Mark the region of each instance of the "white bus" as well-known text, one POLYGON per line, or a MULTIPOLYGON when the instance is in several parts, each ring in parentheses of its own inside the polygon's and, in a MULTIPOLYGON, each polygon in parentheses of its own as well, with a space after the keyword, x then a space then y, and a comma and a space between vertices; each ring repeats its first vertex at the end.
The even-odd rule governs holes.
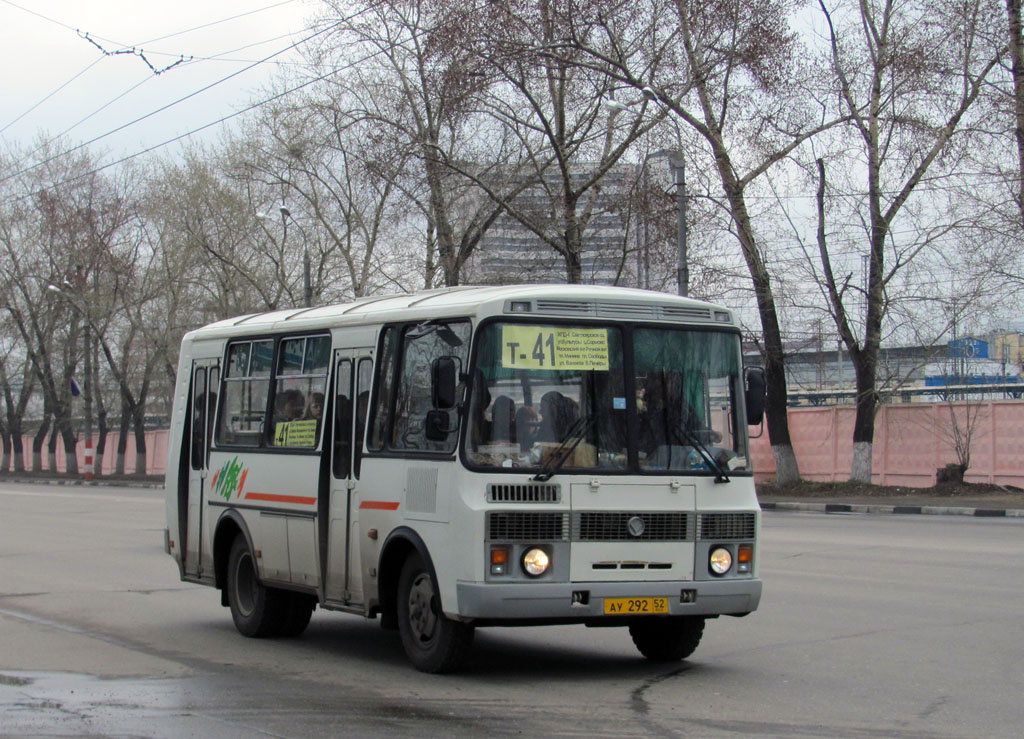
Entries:
POLYGON ((465 661, 476 626, 576 623, 627 627, 638 650, 651 660, 680 660, 697 648, 707 618, 745 615, 758 608, 762 587, 758 574, 759 510, 750 463, 748 424, 759 424, 764 402, 764 372, 742 368, 739 326, 729 310, 703 302, 640 290, 560 285, 456 288, 362 299, 346 305, 282 310, 221 321, 188 333, 182 340, 166 478, 166 550, 176 559, 183 580, 217 587, 240 633, 254 637, 295 636, 305 629, 316 606, 380 619, 382 627, 397 630, 411 662, 423 672, 452 671, 465 661))

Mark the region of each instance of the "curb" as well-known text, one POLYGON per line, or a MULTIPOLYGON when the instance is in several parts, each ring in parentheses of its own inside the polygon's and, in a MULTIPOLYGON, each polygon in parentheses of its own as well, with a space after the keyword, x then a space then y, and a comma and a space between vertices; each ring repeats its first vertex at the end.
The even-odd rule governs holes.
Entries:
POLYGON ((923 506, 860 504, 810 503, 779 501, 777 502, 761 502, 761 510, 772 511, 811 512, 828 514, 845 513, 909 515, 947 515, 997 518, 1024 518, 1024 509, 1015 509, 945 506, 923 506))
POLYGON ((0 477, 0 483, 44 485, 75 487, 100 487, 123 488, 156 489, 164 488, 164 482, 153 482, 138 480, 113 480, 101 477, 95 478, 87 483, 84 479, 60 478, 0 477))

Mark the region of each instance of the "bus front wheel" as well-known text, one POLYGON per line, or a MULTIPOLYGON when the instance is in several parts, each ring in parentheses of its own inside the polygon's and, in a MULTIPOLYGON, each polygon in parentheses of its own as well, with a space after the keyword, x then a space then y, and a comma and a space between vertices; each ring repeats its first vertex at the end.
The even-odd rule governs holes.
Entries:
POLYGON ((399 630, 404 649, 409 659, 418 670, 430 673, 443 673, 457 670, 466 660, 473 640, 474 630, 472 626, 448 619, 441 611, 436 586, 430 572, 419 555, 413 554, 405 562, 398 581, 397 613, 399 630))
POLYGON ((652 618, 635 621, 629 625, 629 632, 635 646, 644 657, 654 662, 670 662, 682 660, 691 655, 699 644, 704 630, 705 618, 692 617, 652 618))
POLYGON ((238 631, 248 637, 265 637, 277 635, 286 614, 287 603, 280 591, 266 587, 259 580, 253 556, 244 537, 239 533, 232 545, 229 556, 227 578, 228 602, 234 623, 238 631))

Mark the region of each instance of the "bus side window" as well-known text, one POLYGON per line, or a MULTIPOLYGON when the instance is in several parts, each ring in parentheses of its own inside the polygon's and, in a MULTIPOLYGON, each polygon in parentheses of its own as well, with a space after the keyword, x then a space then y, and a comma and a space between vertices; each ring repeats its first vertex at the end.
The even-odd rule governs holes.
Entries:
POLYGON ((191 446, 191 466, 194 471, 203 468, 204 442, 207 436, 208 417, 207 413, 206 390, 207 370, 199 367, 194 374, 192 404, 193 408, 191 446))
POLYGON ((209 464, 209 456, 213 439, 214 424, 216 418, 217 402, 220 379, 219 368, 212 368, 209 373, 209 388, 207 404, 206 432, 205 445, 206 463, 209 464))
MULTIPOLYGON (((441 440, 428 439, 425 432, 427 413, 434 409, 432 393, 431 364, 440 357, 454 357, 463 370, 467 367, 470 330, 469 321, 453 321, 449 323, 424 324, 408 328, 403 334, 399 379, 391 440, 391 448, 414 451, 450 451, 454 448, 457 434, 451 433, 441 440)), ((458 427, 457 408, 445 409, 449 416, 446 427, 453 430, 458 427)))
POLYGON ((230 445, 259 446, 270 386, 270 378, 274 345, 273 340, 238 341, 229 345, 223 385, 221 404, 216 437, 218 445, 230 445))
POLYGON ((397 330, 393 327, 387 327, 384 332, 381 342, 376 380, 376 389, 373 399, 374 404, 372 425, 368 441, 368 448, 372 450, 382 450, 390 424, 392 401, 392 390, 394 379, 394 373, 397 330))
POLYGON ((330 360, 330 336, 298 336, 283 339, 280 343, 274 387, 274 411, 271 421, 271 440, 274 447, 313 449, 319 445, 327 377, 330 360))
POLYGON ((349 476, 352 444, 352 400, 351 396, 352 376, 351 360, 343 359, 338 364, 336 384, 334 449, 333 469, 335 478, 345 478, 349 476))
POLYGON ((372 360, 365 358, 359 360, 356 381, 356 424, 354 440, 354 451, 353 468, 354 476, 358 479, 360 472, 363 447, 367 419, 370 390, 372 382, 372 360))

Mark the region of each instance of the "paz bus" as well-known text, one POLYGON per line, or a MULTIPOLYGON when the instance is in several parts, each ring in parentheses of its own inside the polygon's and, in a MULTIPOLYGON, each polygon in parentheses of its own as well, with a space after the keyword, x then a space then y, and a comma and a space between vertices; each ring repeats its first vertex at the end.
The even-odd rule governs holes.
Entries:
POLYGON ((748 615, 759 605, 758 546, 760 518, 750 461, 748 425, 760 425, 764 407, 764 371, 742 366, 739 324, 729 309, 698 301, 624 287, 533 286, 454 288, 360 299, 348 304, 280 310, 223 320, 188 333, 181 343, 167 467, 165 549, 178 563, 181 580, 217 587, 239 632, 250 637, 298 636, 317 607, 375 618, 398 635, 411 663, 422 672, 448 672, 464 664, 477 626, 575 624, 625 627, 640 653, 653 661, 683 660, 698 646, 707 618, 748 615))

